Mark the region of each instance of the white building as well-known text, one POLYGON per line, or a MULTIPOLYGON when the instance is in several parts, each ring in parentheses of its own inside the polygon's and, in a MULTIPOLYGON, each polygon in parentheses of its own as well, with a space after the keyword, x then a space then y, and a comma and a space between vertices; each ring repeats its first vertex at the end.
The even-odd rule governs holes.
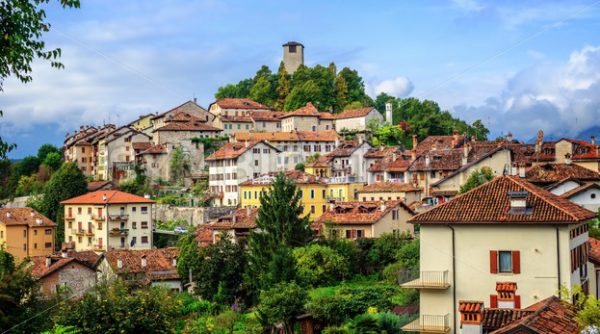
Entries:
POLYGON ((367 126, 371 120, 375 120, 379 122, 383 122, 384 118, 382 114, 373 107, 367 107, 365 108, 346 110, 336 116, 335 123, 335 128, 338 132, 344 129, 351 131, 355 130, 358 131, 362 131, 366 130, 367 126))

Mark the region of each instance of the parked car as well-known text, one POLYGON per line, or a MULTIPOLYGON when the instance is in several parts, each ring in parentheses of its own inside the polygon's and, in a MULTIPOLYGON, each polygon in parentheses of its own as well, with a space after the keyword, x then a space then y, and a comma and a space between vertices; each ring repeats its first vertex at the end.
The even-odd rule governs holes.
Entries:
POLYGON ((187 227, 183 226, 177 226, 176 228, 175 226, 174 232, 177 234, 184 234, 188 232, 187 227))

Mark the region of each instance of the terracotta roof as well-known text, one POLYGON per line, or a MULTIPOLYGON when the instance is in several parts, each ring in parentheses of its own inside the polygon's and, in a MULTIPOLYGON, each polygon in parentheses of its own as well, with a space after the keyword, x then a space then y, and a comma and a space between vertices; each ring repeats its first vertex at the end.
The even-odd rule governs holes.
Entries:
POLYGON ((583 140, 564 138, 560 140, 565 140, 570 142, 574 145, 572 149, 573 153, 571 159, 575 161, 588 161, 590 160, 595 161, 600 160, 600 145, 594 144, 587 142, 583 140))
POLYGON ((188 122, 170 122, 163 126, 153 131, 197 131, 218 132, 222 131, 224 130, 209 125, 203 122, 199 121, 192 121, 188 122))
POLYGON ((327 223, 344 225, 346 224, 369 225, 377 222, 394 209, 398 207, 402 208, 411 214, 415 212, 407 206, 403 201, 399 201, 374 201, 352 202, 337 202, 333 205, 333 209, 330 209, 321 215, 314 223, 320 224, 327 223))
POLYGON ((416 192, 422 190, 414 186, 415 185, 405 183, 397 182, 377 182, 365 186, 361 189, 357 190, 358 193, 367 193, 390 192, 416 192))
POLYGON ((459 312, 473 313, 482 311, 484 307, 483 302, 479 301, 466 301, 460 300, 459 303, 459 312))
POLYGON ((495 331, 491 334, 525 333, 554 334, 576 334, 580 333, 579 325, 575 319, 576 313, 576 309, 573 305, 561 300, 557 296, 553 296, 533 305, 536 310, 534 312, 495 331))
POLYGON ((406 157, 402 155, 397 155, 393 154, 374 163, 368 170, 370 172, 404 172, 408 170, 412 163, 410 160, 406 159, 406 157))
POLYGON ((166 149, 164 145, 152 145, 145 150, 139 153, 140 155, 147 154, 163 154, 167 153, 166 149))
POLYGON ((517 289, 517 283, 515 282, 496 282, 496 291, 499 292, 515 292, 517 289))
POLYGON ((137 151, 138 150, 142 151, 146 150, 152 146, 152 143, 150 142, 133 142, 132 144, 132 148, 137 151))
POLYGON ((37 256, 31 257, 31 264, 32 266, 31 271, 32 275, 38 279, 41 279, 59 270, 69 264, 75 262, 80 264, 88 268, 94 272, 103 256, 98 255, 92 251, 74 252, 74 251, 69 252, 67 257, 62 257, 59 255, 54 255, 50 256, 51 262, 50 266, 46 265, 47 256, 37 256))
POLYGON ((581 181, 600 181, 600 174, 581 166, 574 164, 545 164, 543 165, 538 165, 531 168, 526 172, 526 177, 528 181, 537 184, 547 184, 554 183, 569 177, 581 181))
POLYGON ((180 105, 166 111, 158 114, 152 118, 153 120, 159 118, 160 118, 168 114, 173 114, 181 112, 186 112, 186 110, 194 109, 197 110, 199 109, 204 112, 208 112, 203 108, 193 101, 191 100, 185 102, 180 105))
POLYGON ((441 149, 431 150, 419 156, 411 165, 409 169, 412 171, 430 171, 434 170, 441 171, 455 171, 464 166, 469 166, 469 163, 474 163, 488 157, 503 148, 491 147, 469 147, 467 155, 466 164, 462 165, 465 152, 465 148, 445 149, 441 149), (429 157, 429 164, 427 164, 427 160, 429 157))
MULTIPOLYGON (((296 170, 289 170, 284 172, 284 175, 288 178, 292 180, 297 184, 325 184, 324 180, 317 176, 300 171, 296 170)), ((272 173, 262 174, 257 178, 251 179, 243 182, 238 186, 263 185, 269 186, 274 179, 279 173, 277 172, 270 172, 272 173)))
POLYGON ((219 217, 216 222, 212 223, 208 225, 211 229, 216 230, 244 229, 252 229, 256 227, 255 220, 258 212, 258 208, 239 208, 241 209, 236 209, 233 213, 219 217))
POLYGON ((108 204, 135 203, 145 203, 152 204, 156 201, 139 196, 119 191, 113 190, 101 190, 99 191, 91 192, 83 195, 66 200, 61 202, 61 204, 95 204, 99 205, 108 204))
MULTIPOLYGON (((440 180, 432 184, 432 187, 435 187, 443 183, 449 179, 455 176, 477 164, 486 159, 492 156, 496 153, 500 151, 509 150, 508 148, 502 147, 498 147, 479 155, 475 154, 471 155, 470 153, 467 159, 468 163, 463 165, 440 180), (471 160, 468 159, 470 155, 471 160)), ((462 161, 462 155, 461 158, 462 161)))
POLYGON ((88 192, 93 191, 95 191, 103 188, 107 189, 112 188, 112 182, 110 181, 90 181, 89 183, 88 181, 87 190, 88 192))
POLYGON ((238 157, 258 144, 262 143, 266 145, 271 146, 272 149, 276 149, 276 148, 263 141, 249 141, 245 142, 239 142, 227 143, 204 160, 208 161, 226 159, 233 159, 238 157))
POLYGON ((328 131, 316 131, 318 132, 309 131, 276 132, 238 132, 234 134, 234 139, 237 141, 249 141, 264 140, 272 142, 280 142, 284 141, 291 142, 333 142, 340 137, 335 130, 330 130, 328 131))
POLYGON ((159 280, 175 280, 179 279, 176 266, 173 265, 173 260, 179 256, 179 249, 175 247, 168 248, 144 250, 114 250, 106 252, 106 257, 111 267, 117 274, 128 273, 136 274, 137 273, 144 273, 147 279, 152 281, 159 280), (146 268, 142 267, 142 257, 146 257, 146 268), (118 259, 122 260, 123 264, 121 269, 118 268, 118 259))
POLYGON ((251 112, 250 113, 250 117, 256 122, 260 121, 265 122, 279 122, 281 117, 286 113, 282 112, 260 111, 253 111, 251 112))
POLYGON ((482 325, 486 333, 497 329, 505 326, 513 322, 523 318, 532 314, 534 311, 530 310, 520 309, 509 309, 489 308, 485 308, 483 312, 483 318, 482 325))
POLYGON ((452 149, 459 147, 463 144, 465 137, 461 135, 453 136, 449 135, 447 136, 429 136, 424 139, 420 142, 418 142, 417 146, 412 149, 416 151, 417 155, 420 155, 431 150, 435 144, 436 150, 452 149))
POLYGON ((328 155, 320 155, 315 161, 308 163, 306 163, 306 166, 315 168, 316 167, 329 167, 332 160, 332 159, 333 158, 328 155))
POLYGON ((364 107, 366 108, 353 109, 345 110, 340 113, 336 115, 336 119, 346 119, 353 118, 364 117, 374 110, 376 111, 376 109, 372 107, 364 107))
POLYGON ((364 158, 383 158, 387 156, 389 156, 393 153, 395 153, 399 155, 402 154, 402 150, 400 146, 381 146, 377 147, 374 147, 370 149, 365 153, 364 158))
POLYGON ((341 142, 339 146, 329 153, 326 155, 333 158, 338 157, 347 157, 351 156, 354 151, 355 151, 363 145, 367 145, 371 146, 366 142, 362 142, 361 144, 358 140, 346 140, 341 142))
POLYGON ((219 118, 220 118, 222 122, 245 123, 253 123, 253 120, 251 116, 243 115, 220 115, 219 118))
POLYGON ((411 222, 424 224, 428 223, 441 224, 451 223, 456 224, 514 223, 520 224, 537 223, 575 223, 585 221, 595 217, 595 213, 581 207, 565 199, 555 195, 520 178, 511 176, 500 176, 487 183, 455 197, 447 202, 411 218, 411 222), (527 208, 525 212, 519 211, 511 212, 509 193, 517 194, 522 193, 526 195, 527 208))
POLYGON ((322 112, 318 111, 316 107, 309 101, 305 106, 293 111, 284 113, 281 116, 281 118, 296 117, 318 117, 319 119, 330 120, 336 119, 331 113, 327 112, 322 112))
POLYGON ((430 193, 431 196, 435 197, 439 196, 440 197, 450 197, 454 196, 458 194, 458 191, 454 190, 434 190, 430 191, 430 193))
POLYGON ((600 265, 600 240, 597 239, 592 237, 589 237, 589 243, 590 247, 589 254, 589 260, 593 263, 599 265, 600 265))
POLYGON ((598 183, 589 182, 582 185, 578 187, 564 193, 560 195, 562 197, 567 199, 584 191, 590 189, 594 188, 596 189, 600 189, 600 185, 596 184, 598 183))
POLYGON ((21 225, 26 225, 32 227, 44 226, 47 227, 55 227, 56 225, 53 221, 31 208, 0 208, 0 223, 6 225, 16 226, 21 225))
POLYGON ((214 103, 223 109, 256 109, 271 110, 272 108, 254 101, 244 98, 222 98, 224 99, 219 99, 214 103))

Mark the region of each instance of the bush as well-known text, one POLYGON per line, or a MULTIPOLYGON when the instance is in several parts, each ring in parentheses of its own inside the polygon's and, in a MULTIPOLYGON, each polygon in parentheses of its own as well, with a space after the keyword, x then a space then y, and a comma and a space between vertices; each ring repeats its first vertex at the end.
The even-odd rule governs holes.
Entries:
POLYGON ((376 334, 381 332, 380 327, 375 316, 370 314, 362 314, 355 317, 350 326, 353 331, 353 333, 358 334, 376 334))
POLYGON ((330 284, 348 277, 348 266, 345 258, 329 247, 316 244, 293 249, 293 254, 295 258, 299 277, 302 281, 314 286, 330 284))
POLYGON ((396 253, 396 260, 403 265, 407 269, 414 270, 418 270, 419 266, 420 248, 420 244, 418 238, 408 243, 404 243, 396 253))
POLYGON ((348 267, 348 274, 352 276, 359 273, 361 264, 358 257, 359 251, 356 245, 353 241, 346 239, 330 239, 325 242, 325 245, 333 249, 344 258, 348 267))
POLYGON ((268 290, 260 292, 260 301, 258 307, 258 311, 263 322, 269 324, 283 323, 285 327, 289 329, 293 318, 303 312, 305 303, 308 298, 306 290, 294 283, 278 283, 268 290))
POLYGON ((396 261, 394 254, 404 245, 409 242, 410 242, 408 233, 400 236, 396 236, 392 234, 385 233, 375 240, 368 252, 368 257, 373 266, 379 270, 383 269, 383 267, 396 261))

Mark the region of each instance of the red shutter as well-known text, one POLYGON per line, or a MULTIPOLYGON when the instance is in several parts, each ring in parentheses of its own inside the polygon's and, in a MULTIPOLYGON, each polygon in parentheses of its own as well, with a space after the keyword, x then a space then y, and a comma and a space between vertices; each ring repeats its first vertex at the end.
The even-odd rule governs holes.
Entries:
POLYGON ((490 273, 497 273, 498 271, 498 265, 497 260, 498 262, 498 256, 497 251, 491 250, 490 253, 490 273))
POLYGON ((521 307, 521 299, 520 295, 515 295, 514 306, 515 309, 520 309, 521 307))
POLYGON ((520 251, 512 251, 512 259, 513 273, 517 273, 516 274, 520 273, 520 251))
POLYGON ((490 295, 490 308, 497 308, 498 306, 498 299, 497 301, 498 296, 496 295, 490 295))

